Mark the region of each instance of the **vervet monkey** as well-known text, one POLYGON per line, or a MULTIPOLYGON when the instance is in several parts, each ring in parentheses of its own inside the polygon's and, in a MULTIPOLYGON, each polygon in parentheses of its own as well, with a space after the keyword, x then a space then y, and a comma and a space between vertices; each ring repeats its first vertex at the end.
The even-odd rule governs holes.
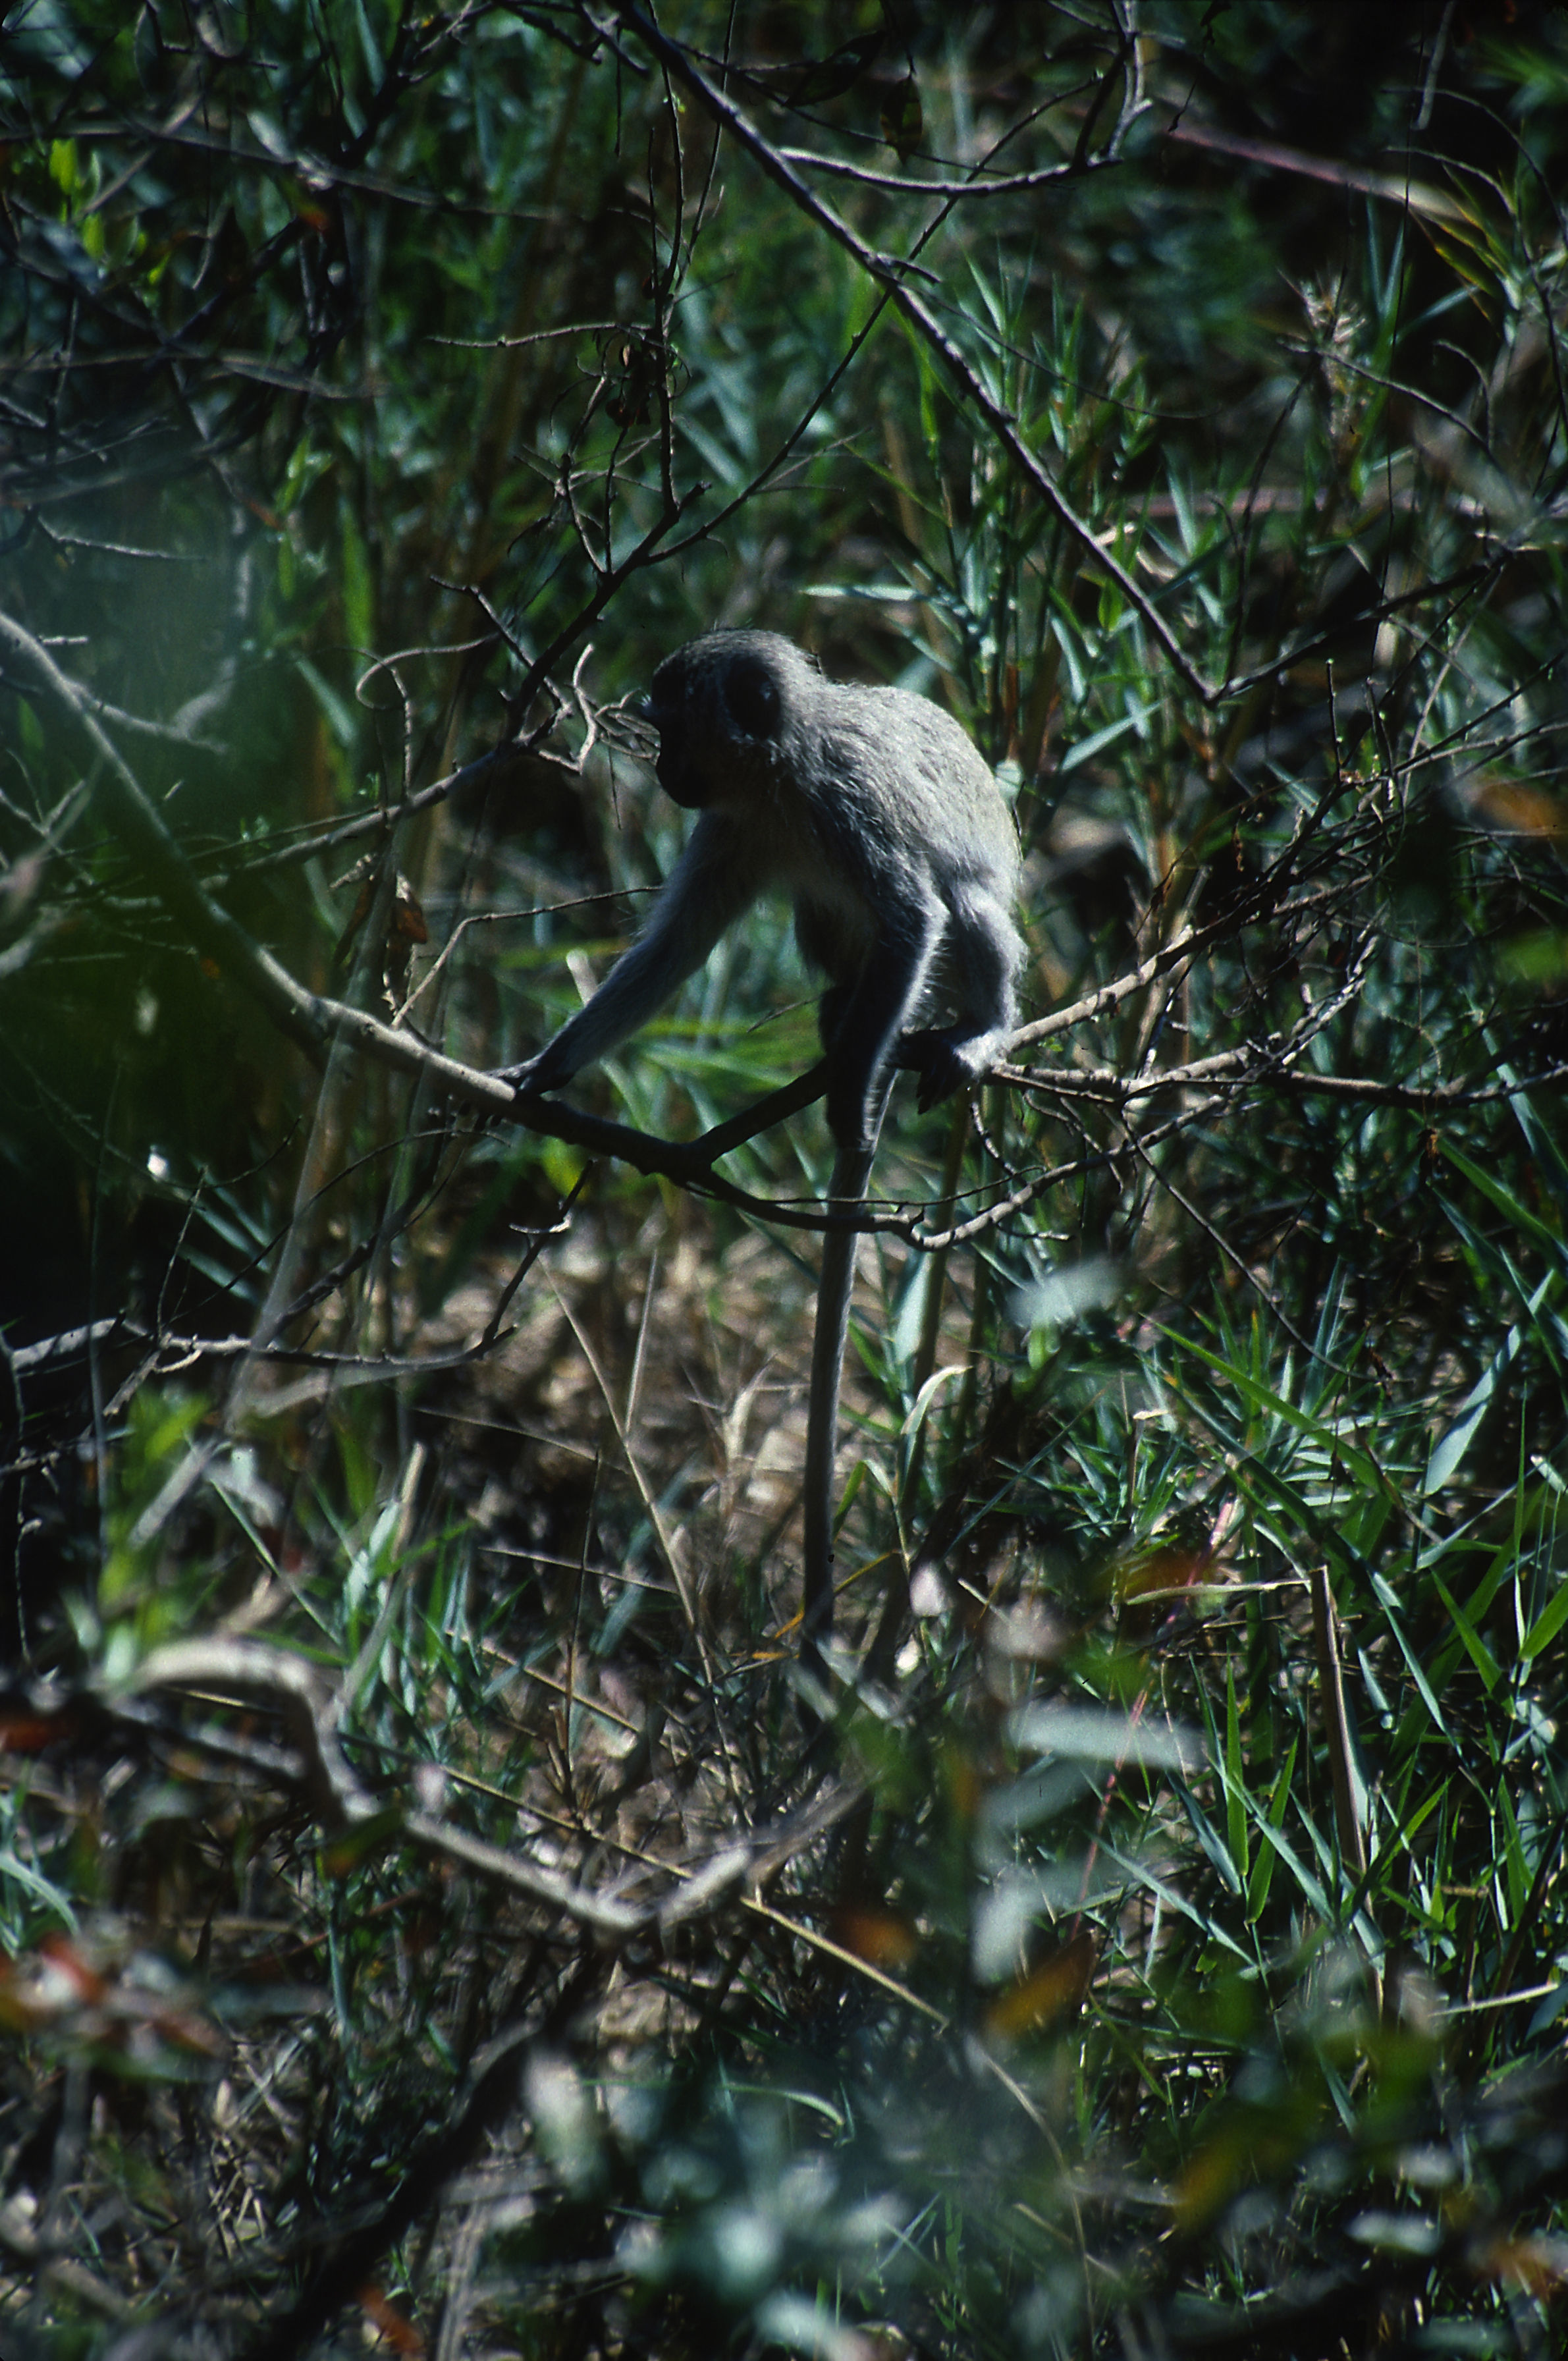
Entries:
MULTIPOLYGON (((1014 979, 1025 952, 1012 917, 1020 866, 1015 830, 993 775, 957 722, 927 698, 896 688, 831 683, 794 643, 768 631, 737 630, 703 635, 661 663, 642 711, 659 730, 658 779, 672 798, 702 815, 643 931, 588 1002, 535 1057, 505 1071, 524 1093, 553 1090, 635 1031, 704 961, 723 930, 769 888, 790 896, 800 950, 830 978, 818 1017, 828 1063, 827 1117, 837 1152, 829 1195, 850 1205, 863 1197, 895 1060, 916 1068, 921 1108, 981 1079, 1003 1051, 1015 1027, 1014 979), (950 1004, 952 1022, 909 1031, 937 1000, 950 1004)), ((858 1237, 849 1227, 826 1234, 815 1334, 806 1477, 803 1656, 816 1667, 832 1620, 832 1485, 840 1375, 858 1237)))

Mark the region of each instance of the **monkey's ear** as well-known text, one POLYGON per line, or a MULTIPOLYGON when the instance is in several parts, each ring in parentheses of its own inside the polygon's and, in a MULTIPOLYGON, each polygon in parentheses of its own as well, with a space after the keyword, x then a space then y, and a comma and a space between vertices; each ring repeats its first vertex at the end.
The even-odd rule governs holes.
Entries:
POLYGON ((740 730, 756 741, 771 739, 776 731, 780 712, 780 698, 777 685, 768 667, 757 658, 736 658, 726 670, 723 687, 724 701, 730 718, 740 730))

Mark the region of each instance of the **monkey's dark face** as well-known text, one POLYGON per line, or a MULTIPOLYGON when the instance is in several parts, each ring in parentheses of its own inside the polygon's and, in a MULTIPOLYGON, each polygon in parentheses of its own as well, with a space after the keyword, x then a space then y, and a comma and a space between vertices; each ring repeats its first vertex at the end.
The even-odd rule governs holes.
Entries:
POLYGON ((783 699, 777 668, 768 654, 744 643, 761 634, 718 634, 680 651, 659 666, 642 712, 660 732, 657 775, 667 795, 686 808, 702 808, 724 800, 746 768, 747 757, 773 741, 782 722, 783 699))

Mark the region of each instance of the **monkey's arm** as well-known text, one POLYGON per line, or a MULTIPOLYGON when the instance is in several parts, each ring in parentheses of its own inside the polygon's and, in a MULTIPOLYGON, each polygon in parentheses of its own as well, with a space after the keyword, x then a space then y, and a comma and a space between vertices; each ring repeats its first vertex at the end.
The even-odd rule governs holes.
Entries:
POLYGON ((894 1054, 900 1035, 919 1003, 941 941, 945 920, 939 904, 908 900, 894 907, 883 903, 883 932, 854 983, 831 992, 823 1003, 824 1043, 830 1060, 826 1116, 840 1157, 870 1156, 880 1130, 894 1054))
POLYGON ((529 1093, 558 1088, 584 1067, 603 1057, 646 1021, 705 961, 721 934, 766 883, 731 821, 710 812, 700 819, 641 936, 621 958, 585 1006, 534 1057, 500 1071, 529 1093))
POLYGON ((1025 952, 1006 904, 978 885, 954 891, 949 903, 950 941, 961 1012, 959 1020, 949 1027, 919 1030, 905 1037, 902 1057, 920 1072, 916 1104, 925 1112, 944 1097, 981 1079, 1004 1053, 1017 1022, 1014 981, 1025 952))

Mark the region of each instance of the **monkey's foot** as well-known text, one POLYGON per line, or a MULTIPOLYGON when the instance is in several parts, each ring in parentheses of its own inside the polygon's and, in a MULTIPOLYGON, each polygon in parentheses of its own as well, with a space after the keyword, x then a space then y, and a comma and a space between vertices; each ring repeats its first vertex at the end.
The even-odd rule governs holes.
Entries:
POLYGON ((948 1096, 970 1087, 978 1078, 972 1063, 945 1032, 934 1029, 907 1033, 901 1038, 897 1058, 898 1065, 914 1070, 918 1076, 916 1102, 921 1112, 926 1112, 948 1096))

